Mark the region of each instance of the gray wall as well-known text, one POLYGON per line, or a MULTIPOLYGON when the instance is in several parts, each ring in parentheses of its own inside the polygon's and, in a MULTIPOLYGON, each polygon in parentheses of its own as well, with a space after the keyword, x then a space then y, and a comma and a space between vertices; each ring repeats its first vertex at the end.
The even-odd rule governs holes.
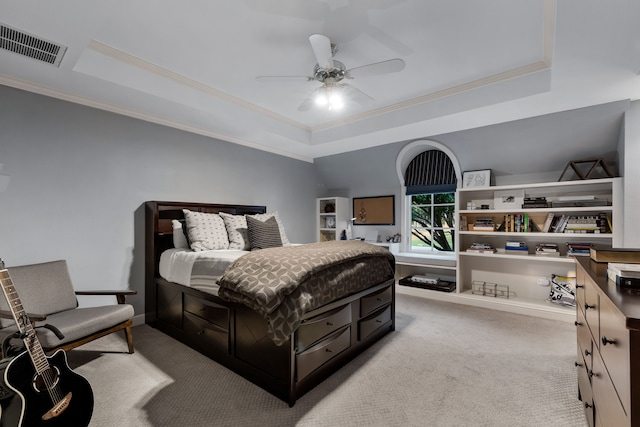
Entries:
POLYGON ((624 160, 624 174, 625 178, 624 183, 624 226, 623 247, 640 248, 640 225, 636 217, 640 209, 640 169, 637 162, 640 161, 640 101, 635 101, 632 104, 625 117, 624 160))
MULTIPOLYGON (((312 164, 236 145, 6 87, 0 85, 0 175, 10 176, 8 187, 0 196, 0 255, 9 266, 61 259, 67 259, 75 288, 80 289, 136 289, 140 294, 133 299, 137 314, 143 314, 144 289, 143 202, 150 200, 166 200, 267 205, 268 210, 278 210, 291 242, 311 242, 315 235, 315 200, 321 187, 312 164)), ((96 305, 102 300, 80 300, 81 305, 96 305)))
MULTIPOLYGON (((568 161, 602 157, 616 174, 620 170, 618 151, 625 113, 630 104, 627 100, 601 105, 440 135, 425 135, 424 138, 438 142, 450 149, 459 160, 461 171, 491 169, 494 183, 498 185, 557 181, 568 161)), ((402 141, 382 146, 319 158, 315 162, 319 175, 327 190, 322 196, 358 197, 394 194, 396 198, 396 227, 355 227, 355 235, 364 235, 367 228, 377 228, 382 238, 400 232, 399 214, 404 196, 401 192, 401 183, 396 172, 396 158, 401 149, 411 141, 402 141)), ((576 178, 570 174, 564 178, 576 178)))

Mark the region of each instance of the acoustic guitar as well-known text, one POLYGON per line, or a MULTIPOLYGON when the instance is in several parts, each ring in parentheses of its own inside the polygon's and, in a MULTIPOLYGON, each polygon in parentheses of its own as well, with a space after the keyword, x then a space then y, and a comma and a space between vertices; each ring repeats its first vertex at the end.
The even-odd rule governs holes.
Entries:
MULTIPOLYGON (((64 350, 57 350, 52 356, 46 356, 39 342, 35 331, 23 307, 4 263, 0 259, 0 284, 18 328, 19 337, 23 340, 26 350, 11 360, 6 367, 4 374, 4 382, 21 399, 19 414, 14 414, 15 420, 11 420, 11 425, 22 427, 40 426, 45 427, 88 427, 93 410, 93 394, 90 384, 86 379, 69 368, 64 350)), ((6 412, 4 412, 2 426, 6 425, 5 420, 6 412)))

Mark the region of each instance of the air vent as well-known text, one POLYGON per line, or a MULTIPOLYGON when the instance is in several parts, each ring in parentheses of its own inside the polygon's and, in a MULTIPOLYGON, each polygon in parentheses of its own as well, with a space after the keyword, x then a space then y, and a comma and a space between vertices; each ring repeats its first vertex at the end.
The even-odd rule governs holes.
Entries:
POLYGON ((67 47, 52 42, 0 23, 0 48, 47 63, 54 65, 58 67, 67 48, 67 47))

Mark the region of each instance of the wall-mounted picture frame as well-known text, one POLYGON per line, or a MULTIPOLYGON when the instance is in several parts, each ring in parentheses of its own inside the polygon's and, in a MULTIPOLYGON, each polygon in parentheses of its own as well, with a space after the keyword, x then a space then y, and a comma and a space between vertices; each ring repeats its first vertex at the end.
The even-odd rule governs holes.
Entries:
POLYGON ((395 195, 388 196, 364 197, 354 197, 353 200, 353 225, 395 225, 395 195))
POLYGON ((479 188, 490 187, 491 181, 491 168, 486 170, 482 170, 468 171, 463 172, 463 188, 479 188))
POLYGON ((494 198, 493 209, 511 210, 516 209, 521 209, 524 201, 524 189, 516 189, 512 190, 494 191, 494 198))

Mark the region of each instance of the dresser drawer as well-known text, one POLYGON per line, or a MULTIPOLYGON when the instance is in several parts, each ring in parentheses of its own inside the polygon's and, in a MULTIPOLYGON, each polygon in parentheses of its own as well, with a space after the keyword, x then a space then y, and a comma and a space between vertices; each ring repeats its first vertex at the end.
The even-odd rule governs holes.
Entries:
POLYGON ((580 352, 578 355, 577 370, 578 383, 580 398, 583 404, 589 427, 594 427, 594 404, 591 383, 589 377, 589 369, 587 364, 584 359, 580 356, 580 352))
POLYGON ((584 314, 585 308, 584 309, 585 297, 585 290, 586 274, 583 268, 578 264, 576 271, 576 304, 579 310, 584 314))
POLYGON ((193 337, 197 346, 207 349, 219 349, 228 352, 229 343, 228 331, 216 325, 188 312, 184 312, 183 327, 184 331, 193 337))
POLYGON ((377 330, 385 325, 391 321, 391 306, 387 306, 387 307, 379 311, 374 313, 366 318, 359 321, 358 324, 358 338, 361 342, 367 338, 377 330))
POLYGON ((609 376, 602 360, 597 351, 594 355, 594 362, 593 375, 591 379, 592 383, 593 399, 595 403, 595 408, 596 416, 600 421, 604 422, 603 426, 612 426, 621 427, 629 425, 629 421, 624 410, 617 393, 609 376))
POLYGON ((331 311, 320 316, 305 320, 299 327, 296 334, 297 344, 297 351, 302 351, 322 338, 346 325, 350 324, 352 320, 351 311, 351 305, 349 304, 340 308, 331 311))
POLYGON ((350 347, 351 343, 351 328, 347 326, 344 330, 340 330, 331 335, 305 351, 296 355, 296 365, 297 381, 302 379, 346 349, 350 347))
POLYGON ((390 285, 389 287, 370 295, 365 296, 360 299, 360 317, 368 316, 368 314, 385 305, 391 303, 392 299, 392 288, 390 285))
POLYGON ((582 308, 584 308, 585 318, 593 337, 597 340, 599 336, 599 295, 593 284, 587 283, 585 290, 585 301, 582 308))
POLYGON ((584 320, 582 313, 578 310, 577 319, 577 333, 578 353, 578 357, 582 359, 585 363, 586 372, 591 372, 593 365, 593 360, 592 362, 594 348, 591 334, 584 320))
POLYGON ((184 310, 205 320, 227 331, 229 327, 229 309, 221 305, 185 294, 184 297, 184 310))
POLYGON ((598 345, 600 349, 600 353, 605 366, 620 398, 625 410, 630 411, 630 362, 629 358, 630 352, 630 336, 625 324, 625 319, 613 304, 607 299, 601 298, 600 303, 600 335, 598 345))

